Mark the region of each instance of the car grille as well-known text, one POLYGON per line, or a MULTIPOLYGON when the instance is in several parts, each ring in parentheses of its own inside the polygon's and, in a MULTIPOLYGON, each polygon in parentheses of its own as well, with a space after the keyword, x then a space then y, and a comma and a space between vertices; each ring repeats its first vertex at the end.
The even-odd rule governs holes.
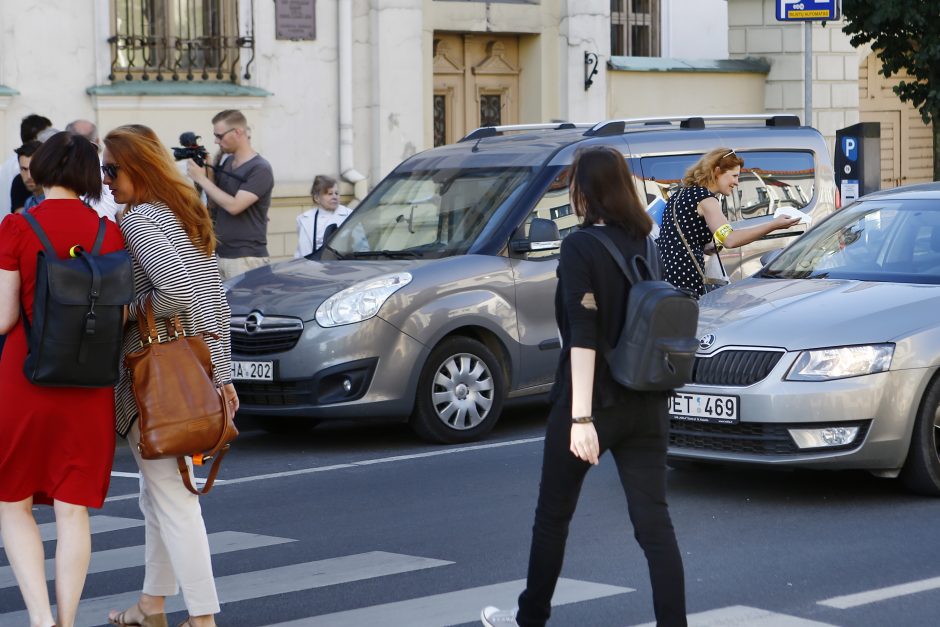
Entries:
POLYGON ((276 382, 278 383, 236 381, 235 386, 240 402, 247 406, 255 406, 286 407, 310 404, 312 400, 312 385, 308 382, 276 382))
POLYGON ((751 385, 765 378, 774 367, 783 355, 783 351, 771 350, 725 350, 710 356, 696 356, 693 370, 692 383, 699 384, 737 386, 744 386, 751 385))
POLYGON ((242 315, 232 316, 230 324, 232 350, 236 355, 251 356, 284 352, 293 348, 303 333, 304 324, 300 319, 284 317, 266 317, 254 312, 246 316, 242 315))
POLYGON ((869 421, 862 422, 826 424, 806 423, 775 424, 761 423, 720 424, 702 423, 680 420, 671 420, 670 447, 678 449, 758 455, 792 455, 823 450, 832 451, 855 447, 864 440, 869 426, 869 421), (799 449, 789 434, 788 428, 822 428, 836 426, 859 426, 859 433, 854 442, 846 446, 821 449, 799 449))

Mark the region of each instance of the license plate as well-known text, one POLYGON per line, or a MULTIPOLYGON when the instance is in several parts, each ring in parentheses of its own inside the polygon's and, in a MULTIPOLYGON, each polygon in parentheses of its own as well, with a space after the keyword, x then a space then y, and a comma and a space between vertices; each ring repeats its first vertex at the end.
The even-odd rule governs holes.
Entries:
POLYGON ((739 422, 739 397, 703 394, 675 393, 668 401, 668 411, 672 418, 691 421, 727 424, 733 424, 739 422))
POLYGON ((269 361, 253 362, 255 361, 232 361, 232 376, 234 380, 261 381, 273 381, 273 362, 269 361))

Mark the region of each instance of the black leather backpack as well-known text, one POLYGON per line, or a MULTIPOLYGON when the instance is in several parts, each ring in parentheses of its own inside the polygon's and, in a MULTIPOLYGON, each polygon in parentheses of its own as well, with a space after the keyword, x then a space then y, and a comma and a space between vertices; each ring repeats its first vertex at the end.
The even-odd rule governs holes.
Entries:
POLYGON ((118 381, 123 339, 123 309, 134 297, 133 271, 129 254, 125 249, 103 255, 99 254, 105 235, 107 220, 102 217, 91 253, 74 246, 71 258, 59 259, 51 243, 34 216, 24 212, 24 216, 45 249, 37 254, 36 280, 32 323, 21 303, 21 316, 26 334, 28 351, 24 366, 25 375, 32 384, 44 386, 85 387, 111 387, 118 381))
POLYGON ((624 386, 637 391, 666 391, 678 388, 690 381, 698 344, 696 336, 699 309, 697 300, 693 296, 661 279, 661 266, 656 245, 651 238, 646 237, 646 255, 635 255, 628 265, 624 256, 607 235, 595 229, 583 230, 599 240, 612 256, 631 285, 623 328, 615 346, 608 349, 605 354, 613 379, 624 386))

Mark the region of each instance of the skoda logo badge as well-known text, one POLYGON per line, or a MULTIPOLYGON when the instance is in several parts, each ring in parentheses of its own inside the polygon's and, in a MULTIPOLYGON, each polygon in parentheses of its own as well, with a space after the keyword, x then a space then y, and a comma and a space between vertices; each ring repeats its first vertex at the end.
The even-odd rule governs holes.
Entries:
POLYGON ((716 336, 713 334, 706 334, 699 339, 699 343, 700 349, 705 350, 709 348, 714 344, 716 340, 716 336))
POLYGON ((253 311, 246 317, 244 325, 245 331, 250 334, 258 332, 261 328, 264 317, 259 311, 253 311))

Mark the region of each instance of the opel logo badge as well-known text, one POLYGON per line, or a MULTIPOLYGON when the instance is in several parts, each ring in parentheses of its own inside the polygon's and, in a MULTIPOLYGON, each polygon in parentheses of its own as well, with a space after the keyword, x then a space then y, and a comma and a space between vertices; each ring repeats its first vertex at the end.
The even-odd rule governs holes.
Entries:
POLYGON ((250 334, 260 331, 264 317, 260 312, 253 311, 246 317, 244 325, 245 331, 250 334))
POLYGON ((705 350, 709 348, 714 344, 716 340, 716 336, 713 334, 706 334, 699 339, 699 345, 700 349, 705 350))

